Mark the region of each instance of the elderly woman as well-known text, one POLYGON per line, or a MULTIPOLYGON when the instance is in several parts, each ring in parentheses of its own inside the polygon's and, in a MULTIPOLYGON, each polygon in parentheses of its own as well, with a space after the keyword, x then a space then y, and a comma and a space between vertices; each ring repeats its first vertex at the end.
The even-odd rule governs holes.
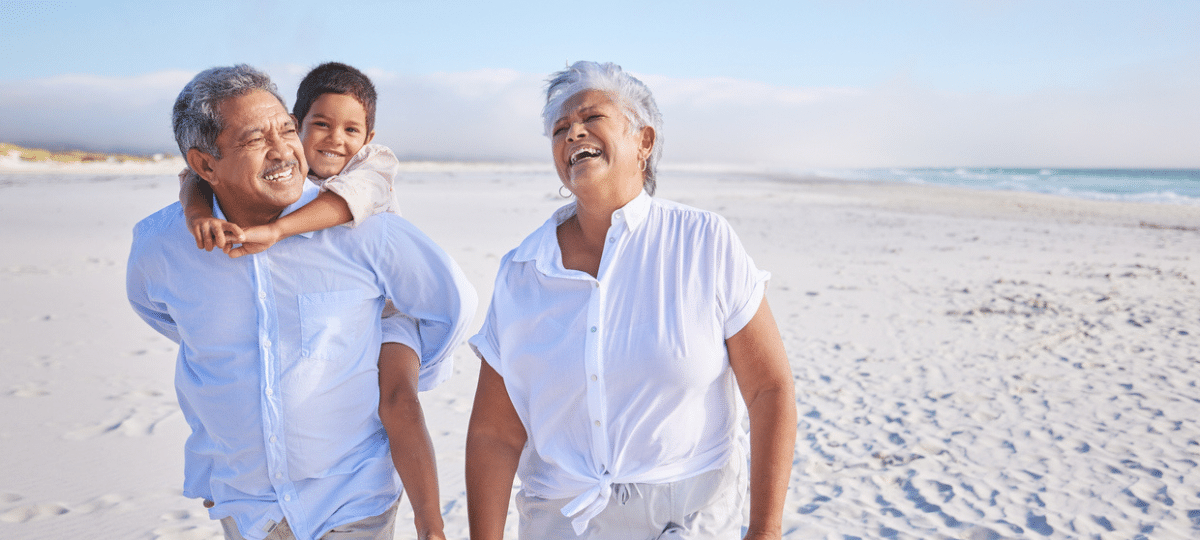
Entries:
POLYGON ((557 173, 574 198, 502 260, 486 322, 470 343, 482 360, 467 442, 466 470, 471 539, 501 539, 515 475, 520 475, 522 489, 516 496, 520 538, 736 538, 742 533, 746 467, 743 402, 750 419, 749 450, 750 519, 745 538, 778 538, 797 431, 793 379, 778 330, 763 294, 769 274, 757 269, 726 221, 718 215, 652 197, 661 145, 661 117, 647 86, 615 65, 579 62, 551 77, 543 115, 557 173))

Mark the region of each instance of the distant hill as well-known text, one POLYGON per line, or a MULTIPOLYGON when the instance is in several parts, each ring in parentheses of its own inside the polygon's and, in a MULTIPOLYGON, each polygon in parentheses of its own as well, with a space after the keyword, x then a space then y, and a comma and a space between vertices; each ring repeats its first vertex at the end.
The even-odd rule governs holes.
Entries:
POLYGON ((53 151, 37 148, 27 148, 9 143, 0 142, 0 157, 11 156, 15 153, 16 157, 25 162, 88 163, 100 162, 105 163, 123 163, 127 162, 140 163, 159 162, 167 157, 162 154, 157 154, 150 156, 139 156, 124 154, 109 154, 77 150, 53 151))

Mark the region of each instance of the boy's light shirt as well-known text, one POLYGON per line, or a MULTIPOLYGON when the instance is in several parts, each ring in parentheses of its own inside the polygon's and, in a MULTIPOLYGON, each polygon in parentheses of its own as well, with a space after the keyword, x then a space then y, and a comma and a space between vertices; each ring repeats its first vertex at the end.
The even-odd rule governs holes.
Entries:
MULTIPOLYGON (((232 515, 247 540, 261 540, 271 526, 285 518, 299 538, 315 538, 330 528, 381 514, 397 500, 400 487, 379 416, 378 358, 380 340, 405 343, 421 354, 420 386, 425 389, 451 374, 451 353, 463 337, 475 311, 475 292, 458 267, 440 248, 403 218, 374 219, 356 229, 334 228, 289 237, 263 252, 236 259, 195 249, 178 202, 141 221, 135 229, 127 276, 127 293, 134 310, 157 331, 179 344, 175 382, 179 404, 192 432, 185 445, 185 496, 216 501, 209 515, 215 519, 232 515), (379 322, 385 296, 410 317, 379 322)), ((288 213, 317 196, 316 186, 307 186, 301 200, 287 208, 288 213)))
POLYGON ((393 188, 394 182, 399 174, 399 162, 392 151, 385 146, 374 144, 366 144, 355 154, 338 175, 321 180, 310 175, 309 179, 325 190, 335 193, 347 201, 353 220, 343 225, 356 228, 366 218, 379 213, 388 212, 401 215, 393 188))

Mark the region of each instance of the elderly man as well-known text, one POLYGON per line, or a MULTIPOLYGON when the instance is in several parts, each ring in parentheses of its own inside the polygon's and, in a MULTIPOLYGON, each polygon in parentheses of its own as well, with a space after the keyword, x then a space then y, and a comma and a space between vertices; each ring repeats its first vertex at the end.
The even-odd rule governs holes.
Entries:
MULTIPOLYGON (((391 538, 401 479, 413 505, 420 537, 443 537, 433 451, 415 392, 434 386, 451 373, 450 356, 474 314, 476 295, 458 267, 441 249, 403 218, 383 213, 352 229, 341 227, 290 237, 264 252, 236 259, 196 250, 178 202, 146 218, 135 227, 127 277, 127 293, 135 311, 155 329, 179 344, 175 383, 180 405, 192 432, 185 445, 185 496, 203 499, 230 539, 391 538), (385 298, 390 298, 401 314, 380 320, 385 298)), ((175 138, 191 169, 211 184, 216 216, 244 227, 265 224, 315 198, 316 188, 305 182, 307 167, 294 122, 267 76, 245 65, 202 71, 182 90, 173 108, 175 138)))

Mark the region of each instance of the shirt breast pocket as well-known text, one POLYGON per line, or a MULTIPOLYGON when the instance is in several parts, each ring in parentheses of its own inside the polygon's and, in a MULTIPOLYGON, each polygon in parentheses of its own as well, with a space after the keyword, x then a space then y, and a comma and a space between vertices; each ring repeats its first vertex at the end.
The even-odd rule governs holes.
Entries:
POLYGON ((378 326, 378 296, 373 296, 368 291, 350 290, 303 294, 299 295, 299 306, 301 333, 301 355, 306 358, 332 360, 343 357, 353 347, 360 347, 363 339, 369 338, 373 332, 372 326, 378 326))

